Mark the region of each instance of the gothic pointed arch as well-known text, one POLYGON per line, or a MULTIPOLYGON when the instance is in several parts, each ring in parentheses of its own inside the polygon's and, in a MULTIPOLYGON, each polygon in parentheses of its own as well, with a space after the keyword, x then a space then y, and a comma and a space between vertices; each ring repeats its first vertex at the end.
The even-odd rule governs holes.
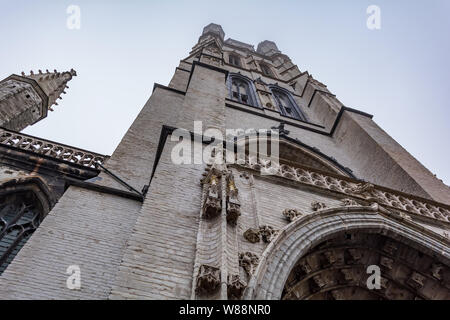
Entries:
POLYGON ((56 201, 45 182, 40 177, 34 176, 20 177, 0 182, 0 274, 4 271, 35 230, 36 230, 44 218, 54 205, 56 201))
POLYGON ((245 76, 239 73, 230 73, 228 77, 227 83, 229 92, 229 97, 233 100, 250 106, 259 107, 258 99, 257 99, 255 87, 252 80, 245 76))
POLYGON ((275 99, 278 108, 281 114, 285 116, 299 120, 306 121, 308 120, 305 114, 298 105, 289 91, 277 85, 268 85, 275 99))
MULTIPOLYGON (((288 166, 294 169, 301 167, 303 167, 315 169, 325 173, 335 174, 351 178, 355 178, 351 169, 346 167, 341 164, 333 157, 326 155, 316 148, 301 142, 300 140, 291 138, 284 134, 282 130, 279 130, 280 135, 276 137, 267 136, 267 140, 260 140, 265 138, 255 135, 245 138, 246 152, 248 153, 251 149, 249 145, 252 144, 255 146, 261 143, 267 143, 267 150, 268 154, 271 154, 271 143, 278 144, 279 154, 279 161, 280 165, 288 166)), ((243 138, 239 138, 235 140, 238 145, 244 143, 243 138)), ((258 154, 257 158, 264 157, 263 155, 258 154)))
POLYGON ((248 285, 245 294, 245 299, 418 299, 450 299, 450 253, 449 244, 432 232, 426 232, 414 223, 402 223, 377 204, 371 206, 355 206, 322 210, 318 213, 298 217, 279 232, 277 236, 267 247, 262 255, 258 266, 248 285), (380 268, 379 287, 371 288, 366 284, 369 276, 367 267, 375 265, 380 268))

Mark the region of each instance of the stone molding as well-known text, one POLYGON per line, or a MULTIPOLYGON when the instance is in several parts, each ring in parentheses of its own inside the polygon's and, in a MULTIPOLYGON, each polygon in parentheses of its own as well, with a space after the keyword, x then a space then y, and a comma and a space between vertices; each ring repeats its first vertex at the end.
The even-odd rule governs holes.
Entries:
MULTIPOLYGON (((304 255, 309 249, 324 239, 338 233, 361 229, 390 236, 415 247, 419 247, 426 252, 436 257, 445 264, 450 264, 450 252, 448 242, 412 223, 405 224, 388 218, 390 212, 375 204, 371 206, 340 207, 333 209, 324 210, 316 214, 303 217, 289 224, 281 230, 277 238, 269 244, 259 259, 259 263, 250 280, 243 299, 259 299, 263 300, 274 299, 280 299, 285 281, 293 265, 297 262, 298 258, 304 255)), ((411 285, 420 286, 420 275, 412 275, 410 281, 411 285)), ((351 254, 356 260, 360 258, 356 251, 351 254)))
POLYGON ((383 206, 408 213, 408 215, 422 218, 426 220, 443 222, 447 225, 450 225, 450 206, 444 204, 407 194, 354 179, 309 168, 302 166, 293 167, 288 165, 274 165, 269 161, 264 161, 251 157, 242 162, 237 165, 245 168, 267 173, 263 177, 280 177, 302 184, 328 191, 345 195, 345 206, 352 205, 360 205, 356 200, 361 200, 365 203, 377 203, 383 206))

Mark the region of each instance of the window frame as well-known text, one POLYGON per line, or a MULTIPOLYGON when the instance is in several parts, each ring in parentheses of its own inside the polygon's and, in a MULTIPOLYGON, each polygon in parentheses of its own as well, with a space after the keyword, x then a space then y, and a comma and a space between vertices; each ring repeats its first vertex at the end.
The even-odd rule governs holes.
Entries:
POLYGON ((239 67, 242 67, 242 65, 240 56, 234 53, 229 53, 228 56, 228 63, 231 65, 239 67), (234 62, 231 61, 233 60, 234 62), (237 63, 234 63, 235 62, 237 63))
POLYGON ((228 77, 227 84, 229 93, 229 97, 232 101, 254 107, 260 108, 259 101, 257 97, 255 88, 252 80, 240 74, 236 74, 230 73, 228 77), (234 96, 233 85, 233 81, 244 84, 246 87, 247 102, 243 101, 242 97, 239 91, 237 100, 234 96))
POLYGON ((308 122, 308 119, 305 114, 298 105, 289 91, 281 87, 273 85, 269 86, 269 87, 276 103, 279 111, 283 116, 293 119, 298 120, 305 122, 308 122), (286 111, 286 107, 282 104, 278 95, 280 94, 286 97, 289 102, 291 109, 293 109, 298 116, 298 117, 293 116, 289 115, 286 111))

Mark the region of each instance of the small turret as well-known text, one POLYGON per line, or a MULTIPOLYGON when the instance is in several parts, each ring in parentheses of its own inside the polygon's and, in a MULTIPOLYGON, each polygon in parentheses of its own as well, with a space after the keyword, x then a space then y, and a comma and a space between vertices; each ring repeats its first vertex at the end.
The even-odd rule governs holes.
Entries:
POLYGON ((62 99, 61 95, 66 93, 64 89, 68 88, 67 84, 73 77, 77 75, 75 70, 71 69, 72 70, 59 73, 56 69, 50 73, 47 69, 45 73, 40 70, 36 73, 32 71, 27 76, 23 71, 20 75, 12 75, 0 82, 0 122, 0 126, 11 130, 20 131, 28 126, 33 124, 47 116, 48 110, 53 111, 52 106, 57 104, 56 99, 62 99))

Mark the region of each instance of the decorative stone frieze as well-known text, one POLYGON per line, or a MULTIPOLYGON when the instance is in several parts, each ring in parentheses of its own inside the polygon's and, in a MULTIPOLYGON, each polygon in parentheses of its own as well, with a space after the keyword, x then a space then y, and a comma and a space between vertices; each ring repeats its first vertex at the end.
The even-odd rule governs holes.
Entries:
POLYGON ((242 281, 241 280, 239 275, 229 275, 228 278, 227 291, 228 295, 228 299, 235 300, 240 300, 246 287, 246 284, 242 281))
POLYGON ((304 214, 299 211, 295 209, 285 209, 282 213, 286 218, 289 222, 292 222, 299 218, 303 216, 304 214))
POLYGON ((321 202, 320 202, 315 201, 311 203, 312 210, 315 211, 319 211, 325 209, 327 207, 325 203, 321 202))
POLYGON ((362 254, 361 250, 353 248, 349 248, 347 251, 351 257, 354 263, 358 261, 362 258, 362 254))
POLYGON ((220 286, 220 278, 221 276, 219 268, 214 267, 206 265, 201 265, 197 279, 196 292, 201 295, 214 294, 220 286))
POLYGON ((259 257, 255 254, 251 252, 245 252, 239 254, 239 264, 244 270, 247 274, 249 276, 251 276, 254 272, 259 262, 259 257))
POLYGON ((342 206, 360 206, 360 204, 356 201, 352 199, 346 198, 345 198, 341 200, 342 204, 342 206))
POLYGON ((424 199, 418 199, 414 196, 409 196, 393 190, 386 191, 386 188, 379 187, 369 183, 362 183, 353 179, 347 178, 341 178, 301 166, 294 167, 287 165, 277 165, 269 160, 252 157, 248 157, 244 162, 237 164, 246 168, 292 180, 300 183, 348 195, 369 202, 375 202, 384 206, 393 208, 432 219, 435 219, 446 222, 450 222, 450 210, 445 204, 440 204, 424 199))
POLYGON ((221 187, 219 183, 219 177, 214 173, 208 177, 207 184, 207 193, 204 205, 203 212, 203 217, 207 219, 212 218, 219 215, 222 207, 221 202, 221 187))

